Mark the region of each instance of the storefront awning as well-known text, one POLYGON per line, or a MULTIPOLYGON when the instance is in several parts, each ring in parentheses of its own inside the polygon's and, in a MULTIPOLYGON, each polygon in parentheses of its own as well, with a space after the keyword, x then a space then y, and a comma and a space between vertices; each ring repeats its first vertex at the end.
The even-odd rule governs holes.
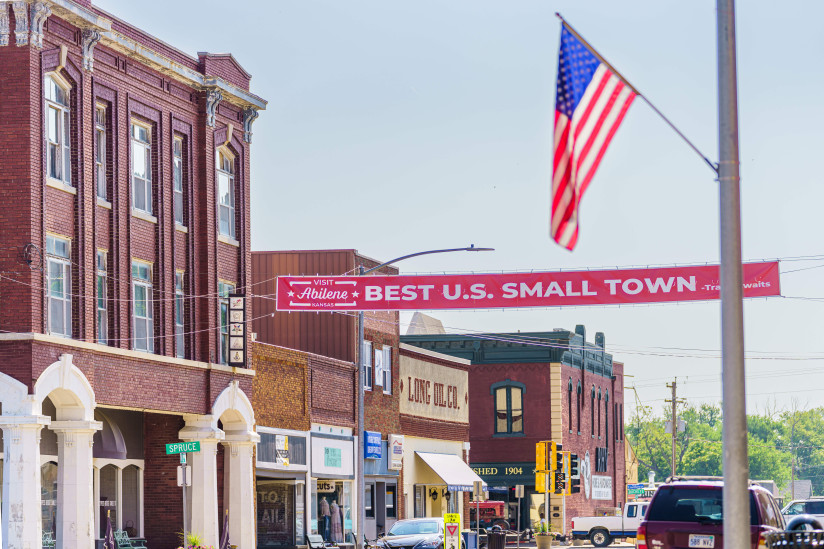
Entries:
MULTIPOLYGON (((457 455, 451 454, 430 453, 424 452, 415 452, 433 471, 436 475, 442 479, 447 486, 448 491, 473 491, 473 483, 478 481, 483 482, 481 478, 464 462, 457 455)), ((484 486, 486 489, 486 484, 484 481, 484 486)))

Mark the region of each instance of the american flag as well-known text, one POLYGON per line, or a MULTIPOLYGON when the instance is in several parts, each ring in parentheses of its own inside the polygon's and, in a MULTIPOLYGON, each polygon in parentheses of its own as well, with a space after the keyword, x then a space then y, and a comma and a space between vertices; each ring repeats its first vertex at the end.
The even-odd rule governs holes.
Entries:
POLYGON ((554 139, 551 223, 551 236, 560 245, 570 250, 576 246, 578 235, 578 213, 580 201, 613 137, 629 107, 636 96, 636 92, 595 55, 589 48, 563 24, 558 68, 554 139))

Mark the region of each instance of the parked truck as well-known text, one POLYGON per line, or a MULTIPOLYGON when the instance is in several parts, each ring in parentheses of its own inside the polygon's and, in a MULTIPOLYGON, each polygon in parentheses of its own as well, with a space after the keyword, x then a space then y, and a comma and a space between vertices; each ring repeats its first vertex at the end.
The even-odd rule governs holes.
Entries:
POLYGON ((648 507, 649 502, 632 502, 625 505, 622 515, 612 516, 574 517, 571 522, 571 531, 573 539, 588 539, 596 547, 605 547, 611 544, 614 538, 634 538, 648 507))

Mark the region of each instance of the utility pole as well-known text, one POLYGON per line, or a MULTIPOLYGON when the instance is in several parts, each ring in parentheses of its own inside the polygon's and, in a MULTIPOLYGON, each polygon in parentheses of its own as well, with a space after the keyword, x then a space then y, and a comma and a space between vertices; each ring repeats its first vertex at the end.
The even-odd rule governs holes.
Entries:
POLYGON ((678 430, 677 409, 677 404, 685 402, 682 398, 680 401, 677 397, 677 378, 675 378, 671 384, 667 384, 666 386, 671 389, 672 395, 671 399, 664 401, 672 404, 671 411, 671 448, 672 452, 671 457, 671 472, 672 477, 676 477, 677 434, 678 430))

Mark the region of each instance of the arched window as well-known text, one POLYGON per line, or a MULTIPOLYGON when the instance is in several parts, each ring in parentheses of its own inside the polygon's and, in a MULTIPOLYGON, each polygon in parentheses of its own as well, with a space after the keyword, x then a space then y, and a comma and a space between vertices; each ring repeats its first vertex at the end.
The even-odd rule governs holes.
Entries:
POLYGON ((609 394, 608 389, 605 392, 604 418, 604 428, 605 432, 604 434, 605 446, 609 446, 609 423, 608 419, 609 415, 608 416, 609 408, 609 394))
POLYGON ((46 109, 47 174, 48 178, 60 184, 71 186, 71 148, 70 85, 56 74, 48 74, 44 81, 46 109))
POLYGON ((600 387, 598 390, 598 408, 597 412, 598 420, 598 434, 599 440, 601 437, 601 407, 602 393, 600 387))
POLYGON ((57 509, 57 498, 58 468, 57 463, 49 461, 45 463, 41 466, 41 513, 42 531, 44 535, 50 534, 52 540, 56 539, 57 509))
POLYGON ((572 400, 572 395, 573 387, 571 378, 569 378, 568 387, 568 419, 569 433, 573 433, 572 400))
POLYGON ((576 402, 577 414, 577 434, 580 435, 581 433, 581 415, 583 399, 582 398, 582 387, 580 381, 577 386, 576 402))
POLYGON ((591 391, 591 407, 590 411, 591 419, 591 436, 594 437, 595 435, 595 387, 593 384, 591 391))
POLYGON ((217 156, 217 179, 219 211, 219 233, 232 238, 236 238, 235 205, 235 157, 227 148, 219 148, 217 156))
POLYGON ((526 390, 526 386, 522 383, 508 380, 496 383, 491 386, 490 392, 494 399, 495 415, 495 434, 522 434, 524 431, 523 420, 523 396, 526 390))

